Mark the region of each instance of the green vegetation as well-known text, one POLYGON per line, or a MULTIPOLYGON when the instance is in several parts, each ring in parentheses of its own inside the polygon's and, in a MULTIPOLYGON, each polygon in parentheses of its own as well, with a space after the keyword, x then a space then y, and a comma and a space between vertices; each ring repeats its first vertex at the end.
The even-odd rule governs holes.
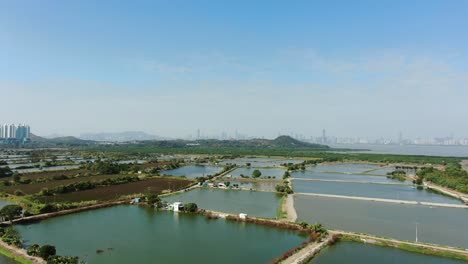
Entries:
POLYGON ((147 202, 147 204, 151 206, 152 207, 156 206, 158 208, 162 207, 161 199, 157 194, 157 193, 151 191, 151 189, 149 189, 145 195, 145 198, 147 202))
POLYGON ((9 228, 0 228, 0 233, 2 241, 8 244, 8 245, 12 245, 16 247, 21 248, 23 242, 21 236, 17 230, 12 227, 7 227, 9 228))
POLYGON ((398 169, 391 172, 387 173, 387 178, 398 180, 402 182, 404 182, 406 179, 406 171, 399 169, 398 169))
POLYGON ((47 264, 76 264, 80 263, 79 260, 79 258, 75 256, 69 257, 71 256, 61 256, 53 255, 55 256, 50 256, 47 260, 47 264))
POLYGON ((279 206, 276 213, 277 219, 282 219, 287 218, 288 215, 286 211, 283 210, 284 206, 284 205, 286 202, 287 195, 281 195, 281 200, 280 198, 279 206))
POLYGON ((310 163, 319 162, 350 161, 362 161, 380 163, 442 164, 453 163, 457 163, 465 158, 451 157, 445 157, 414 155, 376 154, 364 153, 338 153, 330 152, 337 149, 332 149, 322 145, 315 145, 302 142, 297 144, 294 140, 288 143, 284 142, 287 139, 281 139, 281 144, 272 140, 250 140, 230 141, 210 140, 188 141, 179 140, 171 141, 147 141, 131 144, 122 144, 99 146, 85 147, 79 148, 88 153, 104 153, 116 155, 124 153, 128 155, 145 156, 153 153, 164 154, 187 154, 239 156, 269 156, 294 157, 307 158, 310 163))
POLYGON ((39 248, 38 256, 46 260, 51 256, 52 256, 56 255, 56 250, 55 246, 49 245, 44 245, 39 248))
POLYGON ((192 213, 197 212, 198 208, 197 204, 193 203, 186 203, 188 204, 184 204, 184 209, 186 212, 190 212, 192 213))
POLYGON ((252 172, 252 177, 255 178, 259 178, 262 174, 260 170, 256 169, 252 172))
POLYGON ((137 172, 141 170, 142 166, 138 164, 121 164, 116 162, 108 161, 103 161, 99 160, 95 162, 83 165, 83 168, 100 174, 118 174, 124 172, 137 172))
POLYGON ((27 248, 27 254, 31 256, 39 257, 47 261, 48 264, 78 264, 80 259, 76 256, 60 256, 56 255, 56 250, 55 246, 51 245, 47 245, 39 246, 38 244, 34 244, 27 248))
POLYGON ((31 264, 33 263, 29 260, 19 255, 14 254, 7 249, 2 247, 0 247, 0 254, 1 254, 11 259, 22 264, 31 264))
POLYGON ((0 209, 0 216, 4 218, 9 221, 11 221, 15 218, 21 215, 23 209, 21 206, 12 204, 11 205, 7 205, 0 209))
POLYGON ((4 177, 8 177, 12 175, 12 173, 11 169, 7 166, 5 167, 0 167, 0 178, 4 177))
MULTIPOLYGON (((460 254, 431 249, 423 246, 415 246, 407 244, 397 243, 376 240, 372 243, 377 246, 398 248, 398 249, 416 253, 422 254, 442 257, 461 260, 468 261, 468 256, 460 254)), ((347 235, 341 235, 340 239, 344 241, 348 241, 361 243, 365 243, 362 239, 357 236, 347 235)))
POLYGON ((293 192, 292 188, 289 185, 287 181, 284 181, 283 184, 279 185, 277 185, 275 186, 275 190, 280 193, 292 194, 293 192))
POLYGON ((447 187, 460 192, 464 193, 468 193, 468 173, 457 163, 450 163, 446 165, 445 170, 439 170, 433 167, 425 167, 417 171, 418 178, 417 183, 421 183, 422 180, 429 181, 442 186, 447 187))

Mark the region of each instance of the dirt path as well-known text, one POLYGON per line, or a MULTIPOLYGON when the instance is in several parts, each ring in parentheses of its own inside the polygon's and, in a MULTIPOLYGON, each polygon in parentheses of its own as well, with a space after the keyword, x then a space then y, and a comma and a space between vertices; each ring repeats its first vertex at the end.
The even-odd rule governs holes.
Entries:
POLYGON ((326 237, 322 242, 318 243, 312 243, 307 246, 285 260, 280 263, 284 264, 299 264, 303 263, 312 257, 317 253, 324 247, 327 245, 331 238, 331 236, 326 237))
POLYGON ((17 248, 13 246, 11 246, 0 240, 0 247, 2 247, 9 251, 14 256, 12 259, 16 260, 19 258, 26 259, 33 263, 41 264, 45 264, 47 262, 41 258, 37 257, 34 257, 27 255, 26 250, 24 249, 17 248))
POLYGON ((284 210, 287 214, 287 218, 283 220, 291 222, 295 222, 297 218, 297 214, 296 211, 294 207, 294 199, 293 194, 288 194, 285 201, 283 205, 283 212, 284 210))

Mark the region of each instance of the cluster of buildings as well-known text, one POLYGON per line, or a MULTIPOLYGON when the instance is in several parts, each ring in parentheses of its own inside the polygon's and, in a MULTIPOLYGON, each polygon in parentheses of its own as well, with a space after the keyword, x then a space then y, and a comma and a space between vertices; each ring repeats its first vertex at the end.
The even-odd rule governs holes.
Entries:
POLYGON ((368 144, 375 145, 437 145, 452 146, 457 145, 468 146, 468 138, 456 138, 452 137, 434 138, 422 138, 410 139, 404 138, 400 132, 398 139, 384 138, 372 139, 357 137, 338 137, 326 136, 324 131, 321 137, 312 137, 309 139, 305 139, 305 141, 322 144, 337 145, 343 144, 348 145, 368 144))
POLYGON ((17 141, 22 142, 29 141, 30 137, 30 126, 25 124, 4 124, 0 126, 0 140, 5 141, 17 141))

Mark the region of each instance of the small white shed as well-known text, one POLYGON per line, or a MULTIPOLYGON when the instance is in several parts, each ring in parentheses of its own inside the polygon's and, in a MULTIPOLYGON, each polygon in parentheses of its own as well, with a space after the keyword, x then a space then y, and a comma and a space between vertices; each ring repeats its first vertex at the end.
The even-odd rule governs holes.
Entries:
POLYGON ((178 212, 183 210, 184 208, 184 206, 182 202, 174 202, 173 204, 173 208, 174 212, 178 212))

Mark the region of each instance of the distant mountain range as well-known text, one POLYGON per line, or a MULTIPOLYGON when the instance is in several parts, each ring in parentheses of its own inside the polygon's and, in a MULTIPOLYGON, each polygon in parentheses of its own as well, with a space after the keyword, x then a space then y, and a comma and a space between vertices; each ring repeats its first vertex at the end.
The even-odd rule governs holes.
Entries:
POLYGON ((160 140, 156 141, 152 140, 137 142, 140 144, 160 148, 241 148, 276 149, 280 148, 295 149, 321 149, 326 150, 331 148, 325 145, 308 143, 306 142, 300 141, 289 136, 280 136, 275 139, 259 139, 237 140, 227 140, 207 139, 190 141, 188 140, 160 140))
POLYGON ((44 145, 80 146, 89 145, 94 145, 99 144, 99 141, 124 142, 128 142, 135 141, 135 146, 146 146, 164 149, 171 148, 183 149, 184 148, 203 148, 226 149, 238 148, 255 149, 316 149, 327 150, 331 148, 325 145, 315 144, 300 141, 289 136, 280 136, 273 140, 269 139, 228 140, 207 139, 199 140, 169 140, 142 132, 124 132, 120 133, 110 133, 84 134, 79 138, 70 136, 53 138, 46 138, 31 134, 31 139, 32 143, 44 145))
POLYGON ((132 141, 155 140, 163 140, 168 138, 158 137, 160 136, 153 135, 140 131, 125 131, 127 132, 107 133, 85 133, 81 134, 79 138, 83 140, 103 141, 120 142, 132 141))
POLYGON ((79 144, 77 145, 88 144, 93 143, 93 141, 88 140, 84 140, 71 136, 67 136, 51 138, 47 138, 35 135, 36 134, 30 133, 30 138, 33 143, 42 143, 59 144, 70 145, 74 145, 79 144))

